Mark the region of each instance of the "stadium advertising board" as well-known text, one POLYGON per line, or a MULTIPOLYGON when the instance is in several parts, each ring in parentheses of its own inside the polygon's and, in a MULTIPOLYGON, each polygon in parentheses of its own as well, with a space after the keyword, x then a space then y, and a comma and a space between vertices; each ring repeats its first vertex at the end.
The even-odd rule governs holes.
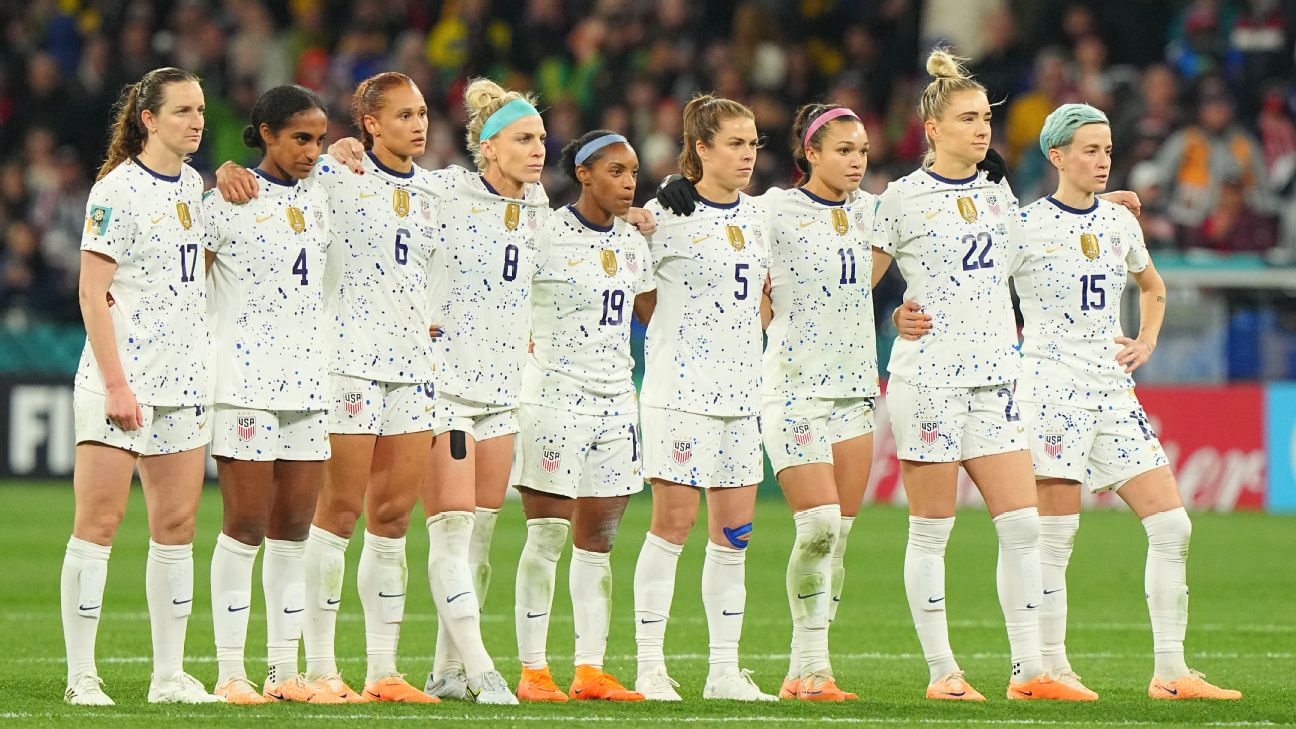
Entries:
POLYGON ((1280 383, 1266 388, 1266 436, 1269 458, 1269 489, 1266 507, 1269 512, 1296 513, 1296 383, 1280 383))

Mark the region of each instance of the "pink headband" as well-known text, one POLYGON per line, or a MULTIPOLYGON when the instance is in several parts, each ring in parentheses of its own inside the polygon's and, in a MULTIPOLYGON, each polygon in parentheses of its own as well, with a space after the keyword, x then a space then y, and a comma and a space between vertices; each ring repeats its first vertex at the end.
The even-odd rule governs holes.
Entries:
POLYGON ((842 107, 837 107, 821 114, 810 125, 805 135, 803 142, 803 147, 809 147, 811 138, 822 126, 828 122, 841 117, 846 116, 852 117, 858 119, 858 117, 853 111, 848 108, 842 107))

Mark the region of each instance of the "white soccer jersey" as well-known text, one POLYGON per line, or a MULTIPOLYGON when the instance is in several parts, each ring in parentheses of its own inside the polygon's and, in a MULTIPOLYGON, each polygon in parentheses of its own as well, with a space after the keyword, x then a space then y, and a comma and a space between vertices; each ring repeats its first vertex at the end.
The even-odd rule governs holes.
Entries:
POLYGON ((645 405, 712 416, 733 417, 758 414, 762 339, 759 315, 760 299, 769 268, 769 223, 766 208, 741 192, 737 202, 725 206, 703 201, 692 215, 684 218, 664 211, 654 199, 645 206, 657 216, 658 229, 649 239, 658 294, 656 307, 647 331, 642 401, 645 405))
MULTIPOLYGON (((87 221, 80 248, 109 257, 118 264, 109 290, 113 303, 110 309, 119 357, 129 385, 140 403, 155 406, 207 405, 209 398, 207 366, 209 347, 206 321, 201 212, 202 178, 187 164, 176 177, 157 174, 133 159, 121 164, 93 185, 87 205, 87 221)), ((76 386, 106 395, 102 374, 87 339, 76 376, 76 386)))
POLYGON ((329 409, 325 380, 328 370, 327 346, 333 323, 326 320, 323 301, 325 260, 328 237, 328 196, 312 177, 302 181, 276 179, 256 169, 261 179, 259 196, 243 206, 231 204, 213 190, 204 195, 205 247, 217 255, 209 274, 208 316, 211 324, 214 365, 214 403, 267 410, 317 411, 329 409))
POLYGON ((633 362, 630 346, 630 323, 635 295, 655 288, 646 239, 632 226, 616 218, 609 227, 593 226, 569 205, 554 213, 536 237, 536 269, 532 283, 531 338, 535 345, 523 369, 521 402, 590 415, 636 413, 632 375, 633 362))
POLYGON ((355 174, 326 154, 315 164, 315 182, 327 192, 331 221, 326 269, 325 302, 333 321, 329 341, 333 373, 391 383, 427 383, 435 380, 428 328, 432 322, 428 302, 434 251, 439 247, 442 234, 432 173, 415 165, 407 175, 381 165, 370 153, 364 160, 365 175, 355 174))
POLYGON ((865 192, 856 192, 840 203, 823 200, 800 188, 789 190, 774 189, 755 199, 769 210, 771 223, 770 271, 773 317, 769 325, 763 361, 763 395, 779 397, 848 398, 874 396, 879 393, 872 290, 870 241, 877 198, 865 192))
POLYGON ((1133 379, 1114 358, 1122 347, 1113 340, 1122 334, 1118 315, 1128 272, 1142 272, 1150 261, 1138 221, 1122 206, 1099 199, 1087 210, 1072 209, 1047 196, 1020 211, 1019 229, 1024 249, 1021 263, 1013 274, 1025 324, 1022 350, 1025 358, 1017 389, 1017 399, 1103 410, 1114 405, 1131 406, 1133 379))
POLYGON ((434 322, 443 325, 445 333, 432 344, 438 361, 439 385, 442 391, 462 399, 496 406, 516 406, 520 392, 520 377, 527 350, 531 279, 534 271, 535 236, 551 212, 545 192, 539 184, 527 185, 522 199, 502 198, 477 172, 453 166, 435 174, 442 199, 443 246, 436 256, 438 268, 431 295, 434 322))
POLYGON ((1009 268, 1019 253, 1009 229, 1017 211, 1017 202, 1006 181, 991 183, 982 172, 961 180, 945 179, 924 168, 891 183, 881 196, 871 244, 894 257, 907 284, 904 300, 915 300, 932 319, 932 331, 917 341, 896 338, 888 370, 893 375, 927 387, 976 387, 1009 382, 1017 378, 1020 367, 1016 350, 1015 322, 1008 285, 1009 268))

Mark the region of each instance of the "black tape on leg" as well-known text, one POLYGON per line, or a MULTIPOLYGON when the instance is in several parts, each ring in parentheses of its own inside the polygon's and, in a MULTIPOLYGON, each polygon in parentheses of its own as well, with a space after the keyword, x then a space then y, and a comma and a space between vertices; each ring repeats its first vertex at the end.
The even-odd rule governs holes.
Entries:
POLYGON ((465 432, 458 430, 450 431, 451 454, 453 459, 458 460, 462 460, 466 458, 466 436, 465 432))

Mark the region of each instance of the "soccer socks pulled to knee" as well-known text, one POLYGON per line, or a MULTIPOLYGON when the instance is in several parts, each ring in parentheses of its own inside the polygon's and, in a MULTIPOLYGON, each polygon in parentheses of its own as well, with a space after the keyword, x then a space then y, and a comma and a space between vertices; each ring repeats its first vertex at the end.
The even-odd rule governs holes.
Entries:
POLYGON ((672 604, 678 558, 682 551, 682 545, 677 545, 648 532, 636 564, 634 581, 635 618, 638 674, 642 676, 655 668, 665 668, 664 649, 664 638, 672 604))
POLYGON ((789 676, 796 678, 802 673, 829 670, 828 649, 828 627, 832 594, 832 561, 840 527, 840 507, 834 504, 811 508, 794 514, 796 536, 786 572, 786 584, 793 625, 793 649, 800 658, 794 658, 798 674, 789 676))
POLYGON ((844 558, 850 533, 853 527, 855 517, 842 516, 840 520, 837 540, 834 546, 831 565, 832 577, 832 600, 830 606, 829 620, 834 622, 844 587, 844 558))
POLYGON ((97 675, 95 660, 95 646, 103 599, 108 564, 111 548, 71 537, 68 542, 62 567, 60 585, 61 610, 67 660, 68 683, 81 674, 97 675))
POLYGON ((527 669, 539 669, 547 666, 546 649, 550 613, 555 585, 557 564, 565 546, 570 526, 568 520, 557 518, 539 518, 527 520, 527 538, 518 562, 515 585, 515 625, 520 660, 527 669))
MULTIPOLYGON (((440 624, 445 630, 438 633, 438 643, 445 637, 450 645, 444 646, 446 650, 453 648, 465 672, 471 675, 494 669, 494 665, 484 646, 480 628, 480 607, 467 557, 474 529, 474 513, 461 511, 448 511, 428 518, 426 522, 429 534, 429 580, 440 624)), ((443 646, 438 644, 437 653, 441 655, 443 646)))
POLYGON ((345 573, 345 555, 349 540, 312 524, 306 544, 304 559, 305 577, 305 604, 303 638, 307 667, 307 678, 314 679, 338 673, 335 650, 335 632, 345 573))
MULTIPOLYGON (((491 579, 491 569, 489 554, 499 510, 489 508, 477 507, 473 513, 474 518, 472 532, 468 545, 467 560, 479 607, 484 604, 491 579)), ((464 662, 457 650, 453 638, 439 622, 434 661, 433 674, 438 677, 455 672, 464 671, 464 662)))
POLYGON ((1188 589, 1186 583, 1186 562, 1192 529, 1190 520, 1183 507, 1152 515, 1142 520, 1148 539, 1148 551, 1145 572, 1145 589, 1153 632, 1155 661, 1155 677, 1171 681, 1188 673, 1183 647, 1186 630, 1188 607, 1188 589))
POLYGON ((947 626, 944 557, 947 543, 954 524, 954 517, 942 518, 927 518, 910 516, 904 564, 905 589, 915 627, 933 682, 948 674, 959 670, 950 646, 947 626))
POLYGON ((603 668, 610 623, 612 576, 610 565, 610 554, 588 551, 573 547, 569 578, 569 588, 573 609, 575 640, 574 664, 578 666, 587 665, 603 668))
POLYGON ((996 574, 999 600, 1004 614, 1010 648, 1014 681, 1021 682, 1032 680, 1044 672, 1040 651, 1040 628, 1039 611, 1043 600, 1040 570, 1040 522, 1036 507, 1028 507, 1001 514, 993 519, 999 542, 999 550, 996 574))
POLYGON ((1043 666, 1046 671, 1056 672, 1070 669, 1065 647, 1067 611, 1066 573, 1073 546, 1074 538, 1079 526, 1079 514, 1058 516, 1040 516, 1040 527, 1041 579, 1043 591, 1043 601, 1039 617, 1043 666))
POLYGON ((293 541, 266 539, 262 573, 262 584, 266 608, 268 683, 275 684, 297 675, 299 644, 302 635, 305 604, 304 569, 305 541, 293 541))
POLYGON ((745 550, 726 547, 708 542, 702 574, 701 593, 709 630, 709 675, 714 677, 737 672, 739 668, 739 642, 741 637, 746 598, 745 581, 745 550))
POLYGON ((244 661, 245 646, 250 614, 252 573, 259 546, 245 544, 223 533, 218 535, 210 566, 212 620, 218 670, 218 685, 235 676, 246 676, 244 661))
POLYGON ((193 544, 173 545, 161 545, 150 540, 146 569, 146 595, 150 618, 155 679, 165 679, 182 671, 182 666, 187 622, 193 608, 193 544))
POLYGON ((357 584, 365 620, 368 667, 366 682, 374 682, 397 673, 396 656, 407 591, 406 537, 388 538, 375 535, 366 530, 357 573, 357 584))

